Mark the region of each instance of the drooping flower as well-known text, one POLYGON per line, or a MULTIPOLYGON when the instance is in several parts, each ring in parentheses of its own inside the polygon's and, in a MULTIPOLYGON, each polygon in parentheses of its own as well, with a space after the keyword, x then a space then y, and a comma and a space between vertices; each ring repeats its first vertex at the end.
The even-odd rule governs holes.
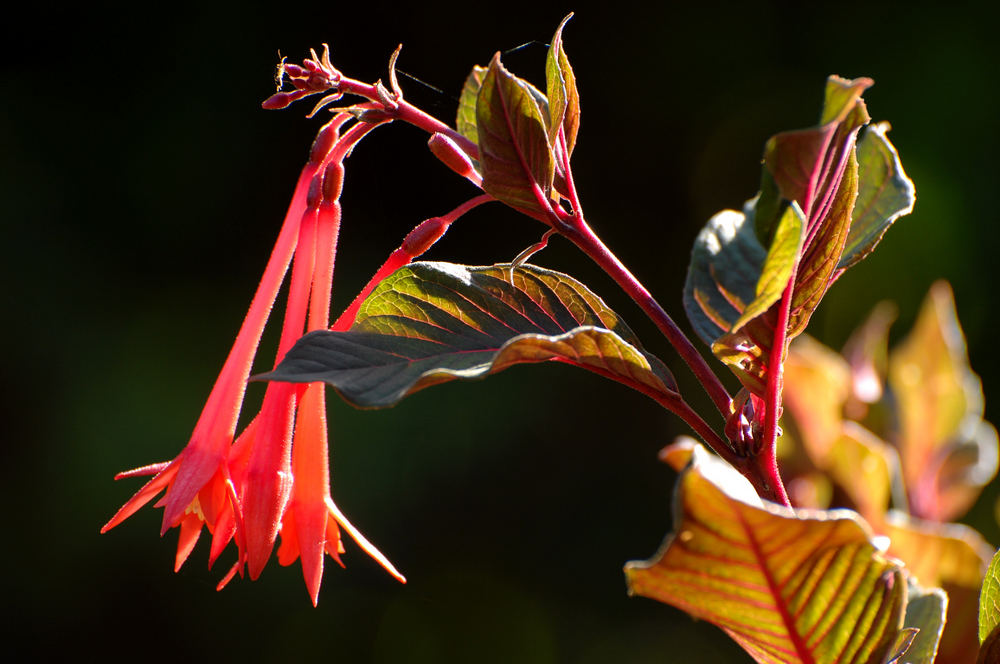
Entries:
POLYGON ((342 527, 400 582, 406 579, 349 523, 330 497, 324 394, 322 384, 296 385, 269 382, 260 412, 237 437, 236 428, 247 383, 264 328, 290 263, 294 264, 276 363, 304 332, 329 326, 329 304, 340 215, 339 197, 343 176, 342 162, 354 145, 379 123, 357 123, 341 137, 340 128, 354 116, 341 112, 320 131, 299 179, 281 231, 241 329, 198 420, 187 446, 174 460, 120 473, 116 478, 154 475, 101 529, 105 533, 165 491, 155 506, 164 508, 161 535, 175 526, 180 529, 174 569, 179 569, 193 549, 204 526, 212 534, 209 567, 234 539, 238 550, 237 561, 219 585, 219 589, 246 566, 252 579, 258 577, 269 559, 280 531, 282 541, 278 561, 286 565, 301 557, 307 589, 315 606, 317 602, 325 552, 340 563, 342 527))

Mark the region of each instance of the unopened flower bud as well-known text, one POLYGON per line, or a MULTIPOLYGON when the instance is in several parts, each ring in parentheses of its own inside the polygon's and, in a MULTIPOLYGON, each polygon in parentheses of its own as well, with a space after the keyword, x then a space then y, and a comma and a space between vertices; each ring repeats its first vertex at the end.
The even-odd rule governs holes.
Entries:
POLYGON ((434 217, 424 221, 412 230, 405 238, 401 247, 406 254, 412 257, 420 256, 424 253, 445 233, 449 224, 440 218, 434 217))
POLYGON ((283 92, 278 92, 262 102, 262 108, 268 110, 276 110, 285 108, 294 100, 291 93, 283 92))
POLYGON ((327 165, 323 180, 323 196, 325 201, 337 201, 342 193, 344 174, 344 167, 342 162, 338 161, 334 161, 327 165))
POLYGON ((472 162, 467 153, 460 149, 456 143, 449 137, 441 133, 434 133, 428 141, 428 145, 432 153, 449 168, 462 177, 469 178, 473 177, 476 172, 472 162))
POLYGON ((338 128, 328 123, 318 133, 311 147, 309 161, 314 164, 319 164, 329 153, 339 136, 338 128))

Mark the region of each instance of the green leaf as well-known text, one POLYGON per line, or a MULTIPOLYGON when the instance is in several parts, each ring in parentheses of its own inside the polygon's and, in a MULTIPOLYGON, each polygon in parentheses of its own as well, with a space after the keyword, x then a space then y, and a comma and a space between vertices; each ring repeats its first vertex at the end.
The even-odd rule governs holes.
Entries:
POLYGON ((573 14, 569 13, 562 21, 552 39, 546 61, 546 91, 549 102, 549 131, 550 143, 555 144, 559 128, 563 127, 566 140, 568 156, 572 154, 579 129, 580 119, 580 103, 575 76, 562 44, 562 30, 573 14))
POLYGON ((964 337, 958 321, 951 289, 945 282, 937 282, 931 287, 914 327, 904 341, 890 353, 888 379, 898 408, 899 430, 897 440, 911 511, 918 516, 936 521, 948 521, 965 513, 997 471, 998 442, 996 429, 982 420, 983 401, 981 381, 970 369, 964 337))
POLYGON ((591 291, 566 275, 527 265, 513 268, 507 265, 473 268, 444 263, 414 263, 393 273, 380 284, 362 306, 350 332, 315 331, 301 338, 274 371, 258 378, 295 382, 325 381, 337 389, 346 400, 359 407, 386 407, 422 388, 450 380, 480 378, 513 365, 554 360, 573 364, 613 379, 655 398, 678 398, 674 377, 660 360, 642 350, 632 330, 591 291))
POLYGON ((759 267, 753 270, 758 274, 752 297, 744 306, 747 290, 745 264, 759 255, 757 238, 753 232, 754 223, 746 218, 755 211, 749 205, 743 218, 721 214, 712 219, 719 225, 710 224, 699 237, 689 273, 686 306, 712 325, 719 326, 724 321, 731 327, 712 342, 712 351, 720 360, 729 365, 748 389, 757 394, 762 394, 774 326, 772 307, 781 297, 795 268, 803 238, 804 220, 797 203, 786 205, 773 234, 771 246, 759 267), (718 309, 712 309, 713 297, 724 312, 720 317, 718 309), (729 324, 728 318, 738 312, 740 316, 729 324), (733 234, 730 219, 739 229, 733 234))
POLYGON ((979 641, 982 645, 990 635, 1000 629, 1000 549, 994 555, 990 563, 981 588, 979 607, 979 641))
POLYGON ((904 628, 915 628, 919 631, 906 650, 905 664, 934 664, 946 620, 946 611, 948 604, 948 596, 939 588, 923 588, 911 581, 908 586, 908 598, 904 623, 904 628))
MULTIPOLYGON (((763 397, 775 338, 787 343, 804 330, 834 278, 847 239, 858 188, 858 167, 855 155, 856 134, 869 118, 860 94, 872 83, 868 78, 850 81, 830 76, 820 127, 776 134, 766 144, 760 194, 745 206, 743 215, 727 210, 712 218, 696 241, 685 290, 685 307, 699 335, 711 344, 713 353, 733 370, 746 389, 763 397), (779 303, 791 274, 794 278, 788 320, 783 330, 777 331, 779 303), (800 227, 795 253, 786 256, 789 247, 788 204, 798 211, 800 227), (780 269, 766 274, 765 244, 767 255, 781 256, 780 269)), ((781 348, 782 358, 788 346, 781 348)))
POLYGON ((466 79, 460 96, 456 122, 456 127, 460 134, 477 144, 479 140, 476 117, 477 102, 482 83, 488 70, 484 67, 475 65, 466 79))
POLYGON ((786 206, 773 235, 772 244, 764 261, 755 289, 755 297, 733 324, 730 331, 717 339, 712 345, 712 351, 721 361, 729 365, 747 388, 759 395, 764 392, 769 354, 775 325, 772 307, 782 296, 795 269, 803 239, 804 219, 796 202, 786 206))
POLYGON ((554 176, 555 161, 547 130, 547 109, 545 116, 535 90, 526 82, 511 74, 502 66, 498 52, 494 57, 482 82, 476 106, 476 121, 484 190, 499 200, 517 209, 536 214, 545 212, 535 191, 546 201, 550 195, 554 176))
POLYGON ((885 533, 890 539, 888 554, 904 562, 908 571, 923 585, 929 587, 941 587, 948 594, 947 623, 939 648, 941 662, 969 662, 975 657, 976 651, 980 587, 993 551, 978 532, 963 524, 926 521, 895 511, 890 511, 885 520, 885 533))
POLYGON ((779 221, 755 288, 756 297, 744 310, 731 329, 732 333, 738 330, 751 320, 763 315, 776 302, 780 299, 791 278, 804 238, 804 216, 795 202, 787 206, 779 221))
POLYGON ((890 125, 884 122, 868 126, 858 143, 857 156, 859 167, 859 193, 854 208, 850 230, 838 267, 839 271, 846 270, 870 254, 888 229, 897 218, 912 212, 915 201, 915 187, 905 173, 896 150, 886 135, 890 125))
POLYGON ((684 288, 683 305, 696 333, 709 345, 728 332, 742 315, 748 304, 756 298, 756 289, 768 251, 761 246, 754 229, 755 200, 750 200, 742 212, 723 210, 712 217, 696 238, 684 288))
POLYGON ((907 592, 902 568, 877 550, 868 527, 855 515, 846 511, 804 512, 758 501, 748 482, 729 466, 698 446, 693 451, 691 463, 679 478, 674 503, 674 531, 651 561, 627 563, 625 570, 630 592, 665 602, 719 626, 760 662, 817 663, 880 662, 890 655, 902 626, 907 592))

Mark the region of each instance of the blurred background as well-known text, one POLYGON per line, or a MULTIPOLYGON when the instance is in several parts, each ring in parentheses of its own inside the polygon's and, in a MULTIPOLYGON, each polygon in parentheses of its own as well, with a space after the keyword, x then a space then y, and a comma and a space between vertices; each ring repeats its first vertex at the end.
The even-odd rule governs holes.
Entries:
MULTIPOLYGON (((811 333, 838 349, 875 303, 892 298, 901 308, 894 339, 906 332, 930 283, 943 277, 953 284, 974 367, 985 381, 987 420, 1000 422, 1000 358, 989 348, 1000 319, 995 303, 998 55, 992 22, 969 7, 869 2, 803 7, 779 2, 689 3, 682 9, 616 2, 594 11, 566 3, 291 5, 244 3, 89 4, 8 21, 0 29, 0 205, 4 282, 3 488, 6 522, 4 620, 27 659, 50 658, 66 646, 104 659, 413 662, 742 662, 750 659, 715 628, 650 600, 626 597, 622 564, 651 556, 671 527, 672 472, 655 457, 683 429, 679 421, 621 385, 561 365, 519 367, 484 382, 446 385, 422 392, 389 411, 360 413, 331 398, 333 496, 340 506, 410 579, 400 587, 348 541, 345 571, 329 561, 318 609, 311 607, 298 567, 269 566, 259 581, 236 580, 220 594, 213 589, 233 554, 208 573, 204 540, 178 575, 172 572, 176 530, 157 538, 161 512, 147 507, 106 536, 97 530, 140 485, 140 480, 111 481, 116 471, 172 458, 182 449, 248 305, 319 121, 302 118, 309 104, 280 112, 261 111, 280 52, 294 62, 329 41, 334 63, 349 76, 374 82, 401 41, 400 69, 439 90, 402 78, 408 98, 449 123, 470 66, 536 39, 503 58, 509 68, 541 85, 546 42, 566 12, 578 10, 564 37, 582 95, 583 117, 574 170, 588 218, 606 242, 688 330, 679 301, 690 248, 704 222, 720 208, 737 208, 757 191, 763 142, 775 132, 815 123, 826 75, 872 76, 877 84, 865 96, 873 119, 892 121, 892 138, 918 191, 917 211, 892 227, 878 251, 835 285, 812 322, 811 333)), ((379 129, 349 159, 334 307, 340 311, 409 229, 422 219, 448 211, 474 193, 428 154, 421 131, 402 125, 379 129)), ((427 256, 477 265, 509 260, 542 235, 542 226, 494 204, 467 216, 427 256)), ((708 401, 638 310, 565 242, 557 240, 533 262, 571 273, 602 295, 671 366, 691 400, 704 408, 708 401)), ((996 486, 989 488, 966 520, 997 545, 996 486)))

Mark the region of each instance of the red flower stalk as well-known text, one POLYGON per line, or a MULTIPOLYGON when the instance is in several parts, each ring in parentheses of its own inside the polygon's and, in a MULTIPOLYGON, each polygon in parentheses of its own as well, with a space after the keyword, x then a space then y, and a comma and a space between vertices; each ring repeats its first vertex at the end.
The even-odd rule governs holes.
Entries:
POLYGON ((179 569, 193 549, 204 525, 212 533, 209 567, 234 538, 238 549, 237 562, 219 585, 220 590, 246 563, 252 579, 258 577, 270 556, 280 530, 282 538, 278 561, 286 565, 301 557, 307 587, 313 603, 317 603, 325 551, 340 563, 340 528, 345 528, 364 550, 401 581, 405 581, 384 556, 351 525, 330 498, 324 393, 322 383, 301 386, 269 382, 260 412, 237 438, 235 432, 246 386, 262 333, 290 262, 294 260, 285 317, 275 365, 304 331, 327 328, 334 259, 341 212, 338 200, 343 178, 343 161, 353 146, 379 122, 357 123, 340 138, 340 127, 354 116, 341 112, 321 130, 299 179, 281 231, 241 329, 186 446, 174 460, 121 473, 115 478, 154 475, 101 530, 106 533, 162 492, 166 493, 154 506, 164 507, 161 535, 172 527, 181 527, 174 570, 179 569))

